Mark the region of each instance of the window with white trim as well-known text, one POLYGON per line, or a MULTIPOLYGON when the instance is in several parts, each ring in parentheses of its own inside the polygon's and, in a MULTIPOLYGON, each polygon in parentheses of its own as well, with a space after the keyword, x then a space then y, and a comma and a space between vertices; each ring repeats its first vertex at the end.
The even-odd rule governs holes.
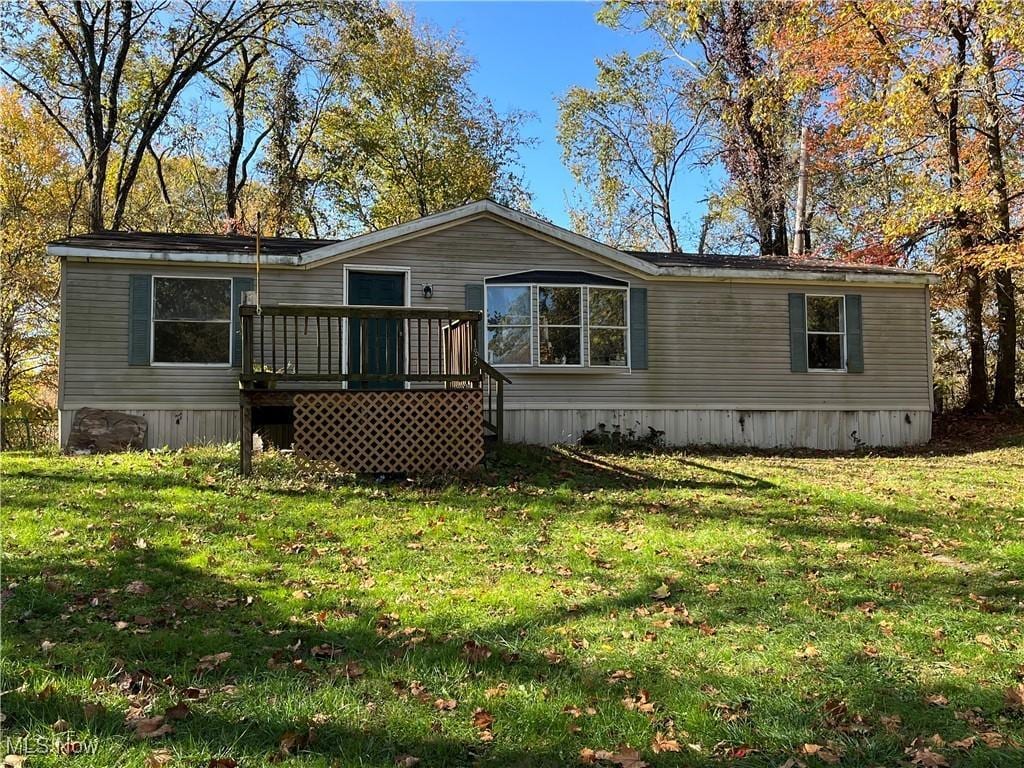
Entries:
POLYGON ((582 291, 580 287, 558 286, 538 286, 539 365, 544 366, 582 366, 582 291))
POLYGON ((530 285, 492 285, 486 287, 486 359, 493 365, 532 365, 532 310, 531 289, 530 285))
POLYGON ((590 366, 626 367, 628 363, 627 352, 628 347, 627 290, 623 288, 599 287, 590 286, 588 290, 588 302, 589 362, 590 366))
POLYGON ((844 296, 806 295, 806 306, 807 361, 809 370, 846 370, 846 325, 844 296))
POLYGON ((152 347, 152 363, 185 364, 229 365, 231 352, 231 280, 216 278, 185 278, 153 277, 152 347))

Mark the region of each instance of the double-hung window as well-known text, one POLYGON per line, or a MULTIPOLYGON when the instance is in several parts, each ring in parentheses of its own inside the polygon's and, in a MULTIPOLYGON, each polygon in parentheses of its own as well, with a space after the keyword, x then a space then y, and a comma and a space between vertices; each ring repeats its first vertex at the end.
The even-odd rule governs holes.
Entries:
POLYGON ((806 295, 807 368, 811 370, 846 370, 846 322, 844 296, 806 295))
POLYGON ((231 360, 231 279, 153 277, 152 347, 152 363, 229 365, 231 360))
POLYGON ((489 362, 494 365, 532 365, 532 310, 531 289, 530 285, 493 285, 486 288, 486 337, 489 362))
POLYGON ((626 288, 590 287, 588 291, 589 321, 589 360, 591 366, 627 367, 627 292, 626 288))
POLYGON ((538 286, 539 361, 541 366, 582 366, 582 291, 581 287, 557 286, 538 286))

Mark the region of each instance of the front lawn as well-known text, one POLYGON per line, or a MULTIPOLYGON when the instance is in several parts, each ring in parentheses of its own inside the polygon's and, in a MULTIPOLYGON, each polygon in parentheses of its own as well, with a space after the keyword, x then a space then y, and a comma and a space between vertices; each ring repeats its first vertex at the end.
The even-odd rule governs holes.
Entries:
POLYGON ((755 457, 668 453, 632 457, 507 447, 475 479, 418 484, 345 479, 323 484, 275 454, 259 459, 253 481, 237 479, 235 454, 229 448, 162 454, 74 458, 17 454, 3 455, 3 748, 34 766, 261 766, 269 762, 314 766, 574 765, 899 766, 1022 766, 1024 754, 1024 439, 980 451, 901 457, 755 457))

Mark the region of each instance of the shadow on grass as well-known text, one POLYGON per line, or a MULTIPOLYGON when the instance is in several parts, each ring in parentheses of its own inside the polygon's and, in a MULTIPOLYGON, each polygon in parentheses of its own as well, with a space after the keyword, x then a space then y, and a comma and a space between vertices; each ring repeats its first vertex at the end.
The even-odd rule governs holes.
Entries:
MULTIPOLYGON (((808 741, 835 740, 847 749, 843 765, 896 765, 909 738, 940 732, 948 739, 968 734, 954 709, 977 706, 988 720, 1001 710, 1001 693, 981 680, 944 677, 940 689, 956 706, 929 706, 912 658, 867 659, 851 654, 808 660, 799 685, 785 673, 766 668, 744 677, 714 666, 714 653, 741 653, 700 635, 699 624, 662 629, 686 638, 686 655, 654 657, 634 667, 635 680, 610 686, 607 669, 570 650, 554 663, 541 644, 553 634, 571 633, 574 623, 649 608, 660 579, 645 573, 620 594, 601 594, 568 606, 453 625, 442 617, 417 629, 390 624, 385 608, 364 595, 341 605, 326 598, 297 603, 271 594, 282 586, 259 577, 231 579, 189 563, 188 548, 118 549, 109 545, 87 555, 76 549, 44 555, 26 548, 5 552, 4 581, 19 584, 3 601, 4 639, 19 655, 6 661, 29 685, 4 693, 5 730, 39 730, 62 718, 100 738, 130 745, 119 707, 90 724, 64 680, 117 682, 146 670, 161 711, 191 685, 215 691, 160 744, 187 752, 236 753, 257 764, 276 751, 283 733, 307 728, 320 707, 329 718, 315 726, 319 738, 306 748, 308 758, 387 766, 400 754, 417 755, 425 765, 565 765, 575 763, 581 746, 611 747, 620 740, 645 748, 634 736, 651 728, 638 713, 623 714, 622 695, 643 686, 654 700, 682 702, 654 714, 657 728, 672 718, 680 728, 693 719, 703 724, 698 737, 705 745, 726 744, 714 757, 695 753, 646 755, 651 764, 778 766, 808 741), (570 717, 521 698, 506 704, 481 697, 460 702, 456 715, 439 714, 430 702, 399 698, 391 684, 422 679, 435 696, 445 696, 452 684, 507 684, 539 699, 573 690, 576 705, 595 702, 607 738, 572 734, 570 717), (870 725, 865 734, 850 733, 821 714, 829 697, 840 697, 870 725), (465 722, 476 705, 495 711, 495 742, 483 744, 465 722), (199 657, 230 650, 232 658, 203 676, 195 673, 199 657), (721 700, 732 706, 750 700, 750 715, 730 722, 718 712, 721 700), (114 628, 115 620, 151 619, 144 634, 114 628), (464 644, 471 640, 494 650, 488 658, 470 661, 464 644), (309 649, 324 643, 338 652, 334 660, 311 659, 309 649), (895 714, 903 718, 899 734, 885 732, 880 717, 895 714), (351 680, 335 674, 349 660, 366 670, 351 680), (154 591, 146 595, 127 594, 124 587, 142 578, 154 591), (759 748, 741 762, 725 750, 743 744, 759 748), (507 720, 528 731, 526 743, 502 728, 507 720), (39 648, 43 638, 58 643, 51 653, 39 648), (238 685, 239 693, 215 692, 224 685, 238 685)), ((270 495, 308 496, 311 501, 421 499, 449 491, 464 499, 465 509, 480 511, 492 503, 478 492, 500 490, 509 509, 527 505, 535 491, 565 486, 571 493, 617 490, 609 502, 623 514, 658 514, 695 523, 741 520, 762 527, 775 543, 850 538, 896 547, 904 534, 887 522, 928 526, 930 517, 878 502, 831 512, 885 517, 885 526, 814 520, 783 513, 789 491, 754 476, 723 470, 687 455, 669 455, 667 461, 713 479, 668 477, 627 467, 611 455, 506 449, 476 478, 418 483, 343 479, 324 485, 297 479, 298 487, 240 482, 223 462, 199 455, 184 469, 146 476, 77 462, 60 471, 14 473, 45 485, 4 502, 7 514, 29 515, 63 495, 70 509, 104 513, 126 532, 144 530, 177 488, 202 495, 175 515, 182 521, 204 527, 204 499, 226 505, 208 528, 219 536, 244 537, 249 531, 238 511, 257 514, 270 495), (734 500, 716 506, 642 505, 648 490, 730 490, 734 500), (88 496, 101 483, 106 496, 88 496)), ((694 616, 720 628, 757 632, 768 616, 796 635, 822 630, 822 619, 783 618, 771 589, 796 591, 811 562, 798 549, 767 564, 721 559, 699 576, 745 586, 712 600, 695 579, 672 588, 694 616), (786 578, 761 586, 765 567, 786 578)), ((855 582, 859 588, 820 598, 823 611, 837 614, 870 597, 881 610, 913 612, 954 597, 993 594, 1019 599, 1021 588, 983 571, 902 577, 901 591, 877 597, 887 587, 885 561, 862 566, 836 560, 817 563, 825 577, 855 582)), ((958 765, 1020 766, 1021 750, 1012 746, 991 750, 979 746, 958 765)), ((826 504, 826 499, 801 494, 801 503, 826 504)), ((535 524, 526 519, 514 523, 525 529, 535 524)))
MULTIPOLYGON (((18 646, 17 666, 31 684, 4 694, 5 729, 30 731, 62 719, 100 739, 127 740, 122 710, 117 707, 87 723, 81 701, 58 684, 49 690, 44 682, 65 678, 101 681, 94 689, 128 684, 124 704, 152 702, 154 715, 178 700, 189 686, 215 691, 208 702, 192 703, 194 713, 158 744, 185 751, 217 748, 248 757, 274 755, 284 733, 315 727, 317 738, 302 750, 309 756, 388 766, 402 753, 421 757, 426 765, 512 765, 551 766, 572 764, 584 742, 569 731, 570 717, 556 715, 557 723, 533 723, 535 740, 510 750, 503 744, 502 719, 534 705, 480 699, 460 702, 457 716, 435 712, 431 697, 444 697, 453 681, 479 680, 532 690, 571 690, 603 711, 621 711, 620 697, 643 686, 656 703, 683 694, 708 722, 702 740, 734 746, 759 745, 743 765, 779 765, 806 741, 834 740, 845 748, 847 766, 900 760, 905 739, 881 728, 881 717, 899 713, 905 735, 967 735, 952 709, 928 705, 915 668, 900 657, 873 660, 855 656, 809 661, 805 673, 821 681, 820 691, 799 702, 786 698, 795 688, 783 676, 778 693, 693 658, 669 658, 632 669, 635 679, 619 685, 608 684, 609 669, 587 663, 583 652, 554 659, 529 637, 569 627, 573 622, 651 607, 657 580, 649 578, 623 594, 598 596, 571 607, 544 610, 519 618, 450 630, 434 626, 404 627, 368 600, 346 607, 347 617, 321 622, 312 618, 336 606, 314 602, 296 616, 284 602, 260 599, 260 584, 229 581, 184 563, 185 552, 153 548, 144 552, 108 551, 89 562, 70 562, 58 557, 18 557, 7 565, 5 578, 19 584, 4 606, 5 640, 18 646), (476 705, 495 711, 495 742, 483 743, 465 728, 449 727, 450 719, 466 720, 476 705), (823 714, 831 697, 838 697, 867 724, 864 733, 849 731, 823 714), (237 696, 308 698, 311 705, 236 707, 237 696), (423 703, 395 691, 394 681, 422 680, 432 692, 423 703), (233 657, 205 674, 195 672, 200 657, 229 650, 233 657), (145 634, 113 629, 116 618, 146 615, 145 634), (344 709, 315 722, 316 708, 337 700, 334 693, 346 702, 344 709), (736 721, 722 714, 722 701, 751 711, 736 721), (153 592, 130 595, 124 587, 143 577, 153 592), (381 707, 379 714, 360 718, 359 702, 381 707), (335 658, 313 658, 309 649, 327 645, 335 658), (38 638, 53 637, 58 645, 47 653, 39 649, 38 638), (344 673, 351 660, 363 670, 349 681, 344 673), (134 681, 152 695, 132 698, 134 681), (472 658, 480 646, 493 650, 487 658, 472 658), (232 685, 241 693, 216 693, 232 685)), ((720 624, 743 622, 753 627, 764 619, 751 595, 740 594, 732 604, 689 597, 690 610, 720 624)), ((946 696, 991 718, 1002 706, 999 691, 961 679, 941 686, 946 696)), ((1011 747, 982 751, 977 765, 1012 766, 1022 752, 1011 747)), ((694 755, 663 754, 649 759, 655 765, 693 764, 694 755)), ((728 563, 728 573, 748 584, 756 581, 743 563, 728 563)), ((693 713, 660 710, 653 715, 656 723, 675 718, 680 723, 693 713)), ((695 625, 668 630, 701 637, 695 625)), ((926 596, 926 584, 907 591, 926 596)))

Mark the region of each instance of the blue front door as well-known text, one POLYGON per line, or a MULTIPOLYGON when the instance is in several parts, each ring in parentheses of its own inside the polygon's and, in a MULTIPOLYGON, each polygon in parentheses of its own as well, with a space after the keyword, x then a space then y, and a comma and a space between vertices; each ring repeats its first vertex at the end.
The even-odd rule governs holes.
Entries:
MULTIPOLYGON (((348 372, 353 373, 382 374, 402 374, 405 369, 405 322, 398 319, 349 319, 349 359, 348 372)), ((405 275, 401 273, 386 273, 349 271, 348 276, 348 304, 368 306, 405 306, 405 275)), ((402 382, 353 382, 348 383, 350 389, 400 389, 404 386, 402 382)))

